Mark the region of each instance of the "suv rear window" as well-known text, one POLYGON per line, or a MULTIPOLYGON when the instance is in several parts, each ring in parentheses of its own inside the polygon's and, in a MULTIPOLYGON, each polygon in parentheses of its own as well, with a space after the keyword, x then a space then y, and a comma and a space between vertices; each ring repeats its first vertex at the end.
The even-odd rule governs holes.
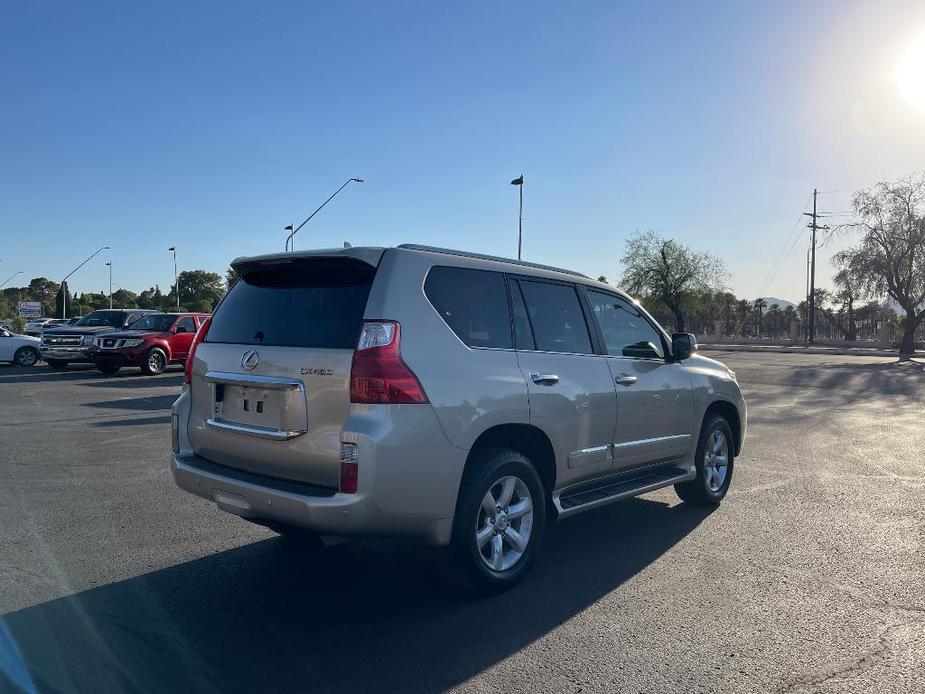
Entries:
POLYGON ((321 259, 303 261, 291 264, 260 267, 245 272, 216 309, 206 338, 206 342, 340 349, 354 349, 358 337, 375 269, 363 263, 346 259, 321 259))
POLYGON ((511 326, 506 288, 503 275, 496 272, 446 267, 434 267, 429 271, 424 287, 427 298, 447 324, 466 345, 473 347, 512 348, 511 326))

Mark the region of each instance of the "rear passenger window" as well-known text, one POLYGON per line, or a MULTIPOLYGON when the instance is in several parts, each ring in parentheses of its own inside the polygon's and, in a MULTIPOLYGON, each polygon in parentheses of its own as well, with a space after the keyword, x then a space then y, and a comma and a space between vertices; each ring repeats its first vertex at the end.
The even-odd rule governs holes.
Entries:
POLYGON ((429 271, 424 287, 427 298, 450 328, 467 346, 474 347, 511 348, 512 344, 508 299, 503 275, 496 272, 445 267, 434 267, 429 271))
POLYGON ((520 282, 536 345, 536 350, 585 354, 592 354, 592 348, 589 333, 575 288, 567 285, 522 280, 520 282))
POLYGON ((196 329, 193 317, 185 317, 178 321, 177 326, 174 332, 181 333, 192 333, 196 332, 196 329))

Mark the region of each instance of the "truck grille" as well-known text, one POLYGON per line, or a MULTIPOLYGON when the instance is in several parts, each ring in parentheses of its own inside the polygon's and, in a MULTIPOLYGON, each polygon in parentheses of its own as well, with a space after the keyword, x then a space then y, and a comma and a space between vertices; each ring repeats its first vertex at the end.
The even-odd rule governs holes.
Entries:
POLYGON ((118 349, 124 346, 126 339, 112 338, 101 337, 94 340, 96 346, 102 349, 118 349))
POLYGON ((42 339, 44 345, 53 346, 80 346, 82 341, 82 336, 54 336, 44 335, 42 339))

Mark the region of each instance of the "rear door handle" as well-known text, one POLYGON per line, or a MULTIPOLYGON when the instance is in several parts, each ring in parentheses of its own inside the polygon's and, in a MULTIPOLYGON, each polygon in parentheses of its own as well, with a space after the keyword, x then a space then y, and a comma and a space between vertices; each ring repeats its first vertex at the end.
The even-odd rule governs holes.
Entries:
POLYGON ((618 376, 614 378, 617 385, 622 385, 626 386, 634 384, 638 380, 636 376, 629 374, 625 373, 618 376))
POLYGON ((531 378, 534 383, 540 385, 556 385, 559 381, 558 375, 550 374, 532 373, 531 378))

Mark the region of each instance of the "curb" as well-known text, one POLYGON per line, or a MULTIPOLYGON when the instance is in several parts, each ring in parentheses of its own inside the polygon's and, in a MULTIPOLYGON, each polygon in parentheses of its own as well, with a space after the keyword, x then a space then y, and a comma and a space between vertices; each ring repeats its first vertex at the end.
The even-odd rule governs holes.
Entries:
MULTIPOLYGON (((838 348, 773 345, 754 345, 711 343, 700 343, 699 348, 704 350, 713 351, 764 352, 771 353, 794 354, 838 355, 851 356, 894 357, 899 358, 898 350, 887 350, 871 348, 838 348)), ((917 351, 912 358, 925 358, 925 352, 917 351)))

